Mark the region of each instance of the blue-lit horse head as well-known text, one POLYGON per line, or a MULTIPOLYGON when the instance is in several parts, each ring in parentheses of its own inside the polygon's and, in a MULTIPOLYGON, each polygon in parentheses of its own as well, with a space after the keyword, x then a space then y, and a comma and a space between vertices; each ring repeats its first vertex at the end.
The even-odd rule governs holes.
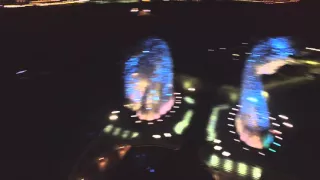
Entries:
POLYGON ((241 140, 251 147, 262 149, 262 148, 267 147, 272 143, 272 137, 268 132, 270 127, 269 112, 267 102, 262 93, 264 89, 261 77, 262 74, 273 74, 281 67, 286 64, 290 58, 289 56, 294 54, 295 50, 293 49, 289 38, 283 37, 276 38, 269 38, 260 42, 252 49, 251 53, 247 59, 245 65, 242 78, 242 86, 240 102, 241 107, 236 117, 236 128, 241 140))
POLYGON ((166 42, 158 38, 149 38, 143 42, 139 48, 141 51, 128 59, 125 65, 125 92, 126 98, 130 101, 129 106, 132 110, 136 111, 139 118, 143 120, 153 120, 158 118, 170 110, 174 103, 173 94, 173 64, 169 48, 166 42))

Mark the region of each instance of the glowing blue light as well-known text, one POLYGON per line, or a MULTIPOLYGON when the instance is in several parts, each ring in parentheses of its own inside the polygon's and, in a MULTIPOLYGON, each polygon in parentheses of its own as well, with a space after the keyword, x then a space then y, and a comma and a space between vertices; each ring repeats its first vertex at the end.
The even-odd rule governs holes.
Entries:
POLYGON ((249 115, 250 118, 247 119, 248 125, 252 126, 257 123, 258 127, 256 125, 255 128, 261 130, 265 130, 269 128, 270 124, 268 117, 269 117, 269 113, 266 99, 261 93, 263 90, 263 86, 262 81, 260 75, 256 71, 256 66, 266 64, 274 60, 284 60, 288 58, 289 54, 293 54, 295 51, 291 46, 289 39, 284 37, 280 37, 278 38, 270 38, 264 41, 262 41, 254 47, 245 64, 242 80, 242 88, 241 93, 240 104, 242 107, 239 112, 240 115, 249 115))
MULTIPOLYGON (((155 111, 160 108, 161 104, 155 104, 158 103, 164 103, 168 102, 172 99, 173 87, 173 65, 169 49, 167 43, 160 39, 154 38, 150 38, 142 43, 141 47, 142 51, 141 51, 136 55, 129 58, 125 64, 124 78, 125 84, 125 97, 134 103, 135 110, 144 108, 146 104, 153 106, 160 106, 157 108, 151 108, 155 111)), ((150 108, 146 109, 150 111, 150 108)))
POLYGON ((280 147, 281 145, 279 143, 273 142, 274 145, 275 143, 275 145, 280 147))
POLYGON ((263 147, 265 148, 269 148, 271 143, 274 141, 274 138, 271 134, 267 134, 265 138, 263 140, 263 147))
POLYGON ((274 149, 270 148, 269 147, 269 151, 274 152, 276 152, 274 149))
POLYGON ((247 100, 248 100, 255 103, 259 101, 255 98, 253 97, 248 97, 247 100))

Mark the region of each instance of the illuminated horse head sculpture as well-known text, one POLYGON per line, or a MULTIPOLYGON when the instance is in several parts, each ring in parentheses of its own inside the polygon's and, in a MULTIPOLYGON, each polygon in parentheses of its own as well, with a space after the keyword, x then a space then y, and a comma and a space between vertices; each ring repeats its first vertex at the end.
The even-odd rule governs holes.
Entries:
POLYGON ((150 38, 143 42, 142 47, 142 52, 139 52, 138 55, 132 57, 125 63, 125 91, 126 97, 130 102, 130 108, 137 112, 137 116, 142 120, 152 120, 160 118, 160 116, 164 114, 170 110, 174 103, 173 92, 173 66, 168 44, 162 40, 157 38, 150 38))
POLYGON ((260 149, 268 147, 273 140, 273 136, 269 132, 270 124, 268 107, 266 99, 262 94, 263 90, 263 84, 260 76, 263 74, 273 74, 281 67, 291 61, 290 60, 289 56, 295 52, 288 38, 281 37, 279 38, 270 38, 261 42, 254 47, 245 64, 242 80, 242 86, 240 102, 241 107, 235 119, 236 129, 240 137, 240 139, 248 145, 252 147, 260 149))

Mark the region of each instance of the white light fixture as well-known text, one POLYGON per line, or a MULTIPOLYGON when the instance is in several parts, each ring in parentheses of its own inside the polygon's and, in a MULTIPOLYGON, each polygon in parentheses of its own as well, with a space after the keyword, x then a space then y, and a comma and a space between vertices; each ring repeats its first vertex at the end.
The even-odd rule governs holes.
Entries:
POLYGON ((161 119, 156 120, 159 122, 160 122, 164 121, 161 119))
POLYGON ((320 49, 313 48, 307 47, 305 48, 308 50, 316 51, 320 52, 320 49))
POLYGON ((148 125, 153 125, 155 123, 152 122, 148 122, 148 125))
POLYGON ((286 116, 284 115, 277 115, 281 118, 286 120, 290 119, 286 116))
POLYGON ((164 133, 164 136, 167 137, 172 137, 171 133, 164 133))
POLYGON ((292 128, 293 126, 293 125, 287 122, 283 122, 283 126, 284 125, 287 127, 292 128))
POLYGON ((261 152, 258 152, 260 155, 265 156, 265 154, 261 152))
POLYGON ((175 91, 174 95, 180 95, 182 93, 176 92, 175 91))
POLYGON ((274 137, 280 140, 283 140, 283 138, 279 136, 276 136, 274 137))
POLYGON ((229 112, 230 115, 237 115, 235 113, 229 112))
POLYGON ((236 108, 232 108, 232 110, 237 111, 238 111, 240 110, 236 108))
POLYGON ((235 134, 237 132, 231 131, 229 131, 230 133, 235 134))
POLYGON ((110 113, 115 114, 120 113, 120 111, 113 111, 110 113))
POLYGON ((194 92, 195 90, 195 88, 188 88, 188 91, 194 92))
POLYGON ((180 96, 176 96, 176 99, 182 99, 182 97, 180 96))
POLYGON ((118 119, 118 116, 113 114, 114 115, 109 116, 109 119, 112 121, 114 121, 118 119))
POLYGON ((137 117, 137 115, 131 115, 131 117, 137 117))
POLYGON ((161 135, 152 135, 152 137, 156 139, 160 139, 161 137, 161 135))
POLYGON ((272 125, 279 127, 281 125, 277 123, 272 123, 272 125))
POLYGON ((221 140, 217 139, 214 139, 213 142, 218 144, 221 143, 221 140))
POLYGON ((232 118, 228 118, 228 120, 235 120, 232 118))
POLYGON ((173 108, 179 108, 179 106, 173 106, 173 108))
POLYGON ((222 155, 227 157, 231 155, 232 154, 226 151, 224 151, 223 150, 222 155))
POLYGON ((241 141, 238 139, 234 139, 234 141, 239 142, 241 141))
POLYGON ((274 133, 278 134, 282 134, 282 132, 277 130, 273 130, 274 133))
POLYGON ((134 122, 136 123, 141 123, 143 121, 138 120, 136 121, 134 122))
POLYGON ((24 70, 16 72, 17 75, 20 74, 24 73, 28 70, 24 70))
POLYGON ((228 124, 228 126, 233 127, 235 126, 232 124, 228 124))
POLYGON ((243 148, 243 149, 249 151, 249 149, 244 147, 243 148))
POLYGON ((269 117, 269 119, 274 120, 275 120, 277 119, 273 117, 269 117))
POLYGON ((218 151, 222 150, 222 147, 220 146, 214 146, 214 149, 218 151))

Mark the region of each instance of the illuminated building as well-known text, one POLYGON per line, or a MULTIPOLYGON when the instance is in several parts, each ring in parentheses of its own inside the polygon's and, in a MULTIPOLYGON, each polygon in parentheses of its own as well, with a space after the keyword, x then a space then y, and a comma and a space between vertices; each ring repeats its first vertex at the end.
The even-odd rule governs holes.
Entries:
POLYGON ((268 106, 266 99, 263 95, 263 84, 260 76, 263 74, 273 74, 282 66, 286 64, 289 56, 294 53, 294 49, 291 47, 289 39, 281 37, 282 38, 270 38, 261 42, 252 49, 252 51, 247 60, 244 68, 242 80, 242 86, 240 102, 240 109, 235 119, 236 130, 240 136, 240 139, 250 146, 256 148, 261 149, 268 146, 272 141, 270 140, 271 136, 268 132, 270 126, 268 106))
POLYGON ((173 76, 172 67, 173 69, 172 61, 168 46, 163 40, 155 38, 151 38, 142 43, 142 52, 140 52, 136 55, 131 57, 125 64, 125 91, 126 97, 130 102, 129 108, 137 112, 138 117, 143 120, 154 120, 159 118, 171 109, 174 103, 173 90, 173 76))

